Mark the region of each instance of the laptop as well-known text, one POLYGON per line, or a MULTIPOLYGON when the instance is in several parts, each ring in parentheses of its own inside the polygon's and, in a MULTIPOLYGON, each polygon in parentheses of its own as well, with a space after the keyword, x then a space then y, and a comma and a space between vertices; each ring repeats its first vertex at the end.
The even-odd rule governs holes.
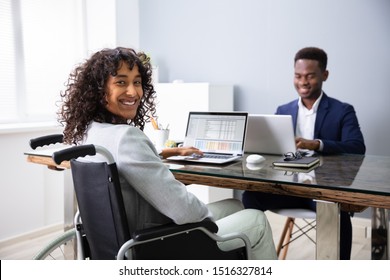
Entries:
POLYGON ((246 136, 246 130, 248 117, 248 113, 244 112, 192 112, 189 113, 183 146, 192 146, 198 148, 204 153, 204 157, 190 156, 176 156, 168 157, 167 160, 177 160, 193 162, 218 164, 222 164, 241 159, 243 155, 246 136))
POLYGON ((296 152, 295 137, 293 126, 292 117, 289 115, 273 115, 251 114, 248 117, 248 121, 247 136, 245 150, 246 153, 283 155, 288 152, 296 152))

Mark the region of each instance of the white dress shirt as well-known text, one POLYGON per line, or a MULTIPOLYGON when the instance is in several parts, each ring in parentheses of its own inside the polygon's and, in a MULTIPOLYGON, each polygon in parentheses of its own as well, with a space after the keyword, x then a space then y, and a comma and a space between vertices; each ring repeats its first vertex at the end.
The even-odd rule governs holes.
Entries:
MULTIPOLYGON (((316 117, 319 104, 323 95, 323 93, 321 93, 320 97, 316 100, 311 109, 308 109, 302 102, 301 96, 300 98, 299 96, 298 105, 298 112, 296 130, 296 135, 297 137, 301 137, 305 139, 314 139, 314 130, 316 117)), ((320 139, 316 139, 320 141, 320 146, 319 151, 321 151, 323 147, 323 143, 320 139)))

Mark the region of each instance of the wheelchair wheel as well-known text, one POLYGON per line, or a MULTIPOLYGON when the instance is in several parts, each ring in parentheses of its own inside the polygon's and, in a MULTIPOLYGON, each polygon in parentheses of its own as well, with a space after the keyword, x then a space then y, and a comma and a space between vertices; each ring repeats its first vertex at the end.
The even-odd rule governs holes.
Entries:
POLYGON ((53 240, 40 250, 33 258, 35 260, 73 260, 74 258, 73 251, 67 254, 67 250, 64 250, 65 245, 70 248, 74 248, 76 241, 76 229, 70 229, 58 237, 53 240))

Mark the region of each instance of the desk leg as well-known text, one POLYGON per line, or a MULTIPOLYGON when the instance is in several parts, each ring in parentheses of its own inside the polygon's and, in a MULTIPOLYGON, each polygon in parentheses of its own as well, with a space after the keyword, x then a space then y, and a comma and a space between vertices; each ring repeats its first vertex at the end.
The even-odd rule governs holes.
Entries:
POLYGON ((316 235, 316 259, 321 260, 333 260, 340 259, 340 217, 340 205, 337 203, 322 201, 317 201, 316 212, 316 218, 317 226, 316 235))
MULTIPOLYGON (((72 177, 71 170, 67 168, 64 172, 64 232, 74 227, 74 223, 73 222, 75 214, 77 210, 77 205, 75 197, 72 177)), ((69 243, 69 245, 65 245, 64 252, 68 259, 77 259, 77 245, 76 240, 73 244, 69 243)))
POLYGON ((389 259, 389 217, 389 210, 380 208, 372 208, 371 232, 371 260, 385 260, 389 259))

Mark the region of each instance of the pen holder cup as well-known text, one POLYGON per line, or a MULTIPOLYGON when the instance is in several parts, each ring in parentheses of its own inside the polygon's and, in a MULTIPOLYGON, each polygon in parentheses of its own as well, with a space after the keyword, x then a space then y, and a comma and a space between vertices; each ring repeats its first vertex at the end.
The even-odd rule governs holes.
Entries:
POLYGON ((154 137, 154 143, 157 150, 159 150, 165 148, 165 145, 166 143, 169 138, 169 129, 159 129, 153 131, 154 137))

